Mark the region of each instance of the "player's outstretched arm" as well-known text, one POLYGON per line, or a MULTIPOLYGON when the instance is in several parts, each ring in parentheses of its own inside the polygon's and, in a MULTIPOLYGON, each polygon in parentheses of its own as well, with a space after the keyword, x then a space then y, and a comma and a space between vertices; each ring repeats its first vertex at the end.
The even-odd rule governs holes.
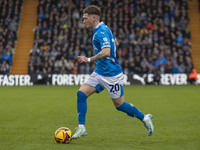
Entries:
POLYGON ((78 63, 84 63, 97 61, 105 58, 110 56, 110 47, 106 47, 104 48, 96 55, 89 58, 88 58, 84 56, 78 56, 77 59, 78 63))

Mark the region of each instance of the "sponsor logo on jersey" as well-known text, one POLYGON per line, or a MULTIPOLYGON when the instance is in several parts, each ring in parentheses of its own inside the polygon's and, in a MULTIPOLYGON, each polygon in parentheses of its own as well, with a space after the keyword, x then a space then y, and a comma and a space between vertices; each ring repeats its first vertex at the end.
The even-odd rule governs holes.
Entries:
POLYGON ((102 39, 104 40, 102 41, 108 41, 106 37, 102 39))

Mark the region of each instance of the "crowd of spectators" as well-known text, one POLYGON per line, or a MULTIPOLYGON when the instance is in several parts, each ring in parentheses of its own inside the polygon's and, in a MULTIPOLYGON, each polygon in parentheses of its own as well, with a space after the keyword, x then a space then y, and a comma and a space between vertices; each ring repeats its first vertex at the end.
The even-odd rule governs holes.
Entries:
POLYGON ((191 57, 190 34, 188 24, 189 24, 187 0, 104 0, 99 1, 87 0, 69 0, 65 1, 59 0, 40 0, 37 11, 38 15, 37 20, 37 25, 34 29, 35 35, 34 45, 30 52, 29 70, 29 74, 35 73, 48 74, 78 74, 90 74, 95 67, 95 63, 85 64, 78 65, 74 60, 78 55, 84 55, 88 57, 94 55, 91 39, 92 37, 92 31, 87 31, 82 22, 82 10, 89 4, 95 4, 101 7, 102 13, 101 21, 108 25, 118 40, 120 44, 117 50, 118 61, 122 67, 125 74, 144 73, 190 73, 193 66, 191 57))
POLYGON ((17 34, 19 23, 21 11, 21 7, 23 2, 23 0, 0 0, 0 74, 8 74, 10 73, 10 69, 12 65, 12 57, 15 50, 15 46, 17 39, 17 34))

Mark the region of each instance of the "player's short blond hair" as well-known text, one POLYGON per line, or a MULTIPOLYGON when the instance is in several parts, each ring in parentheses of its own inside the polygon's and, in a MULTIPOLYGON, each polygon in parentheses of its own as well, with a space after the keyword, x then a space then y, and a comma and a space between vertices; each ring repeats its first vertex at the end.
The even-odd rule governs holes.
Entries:
POLYGON ((88 15, 94 15, 101 16, 101 11, 100 7, 99 7, 95 5, 90 5, 86 7, 83 11, 84 14, 88 13, 88 15))

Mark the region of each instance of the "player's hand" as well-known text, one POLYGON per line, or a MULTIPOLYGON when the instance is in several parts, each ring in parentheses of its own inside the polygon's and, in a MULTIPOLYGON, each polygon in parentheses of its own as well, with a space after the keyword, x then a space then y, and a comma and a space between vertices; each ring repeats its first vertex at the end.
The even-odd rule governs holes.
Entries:
POLYGON ((87 58, 84 56, 79 56, 77 57, 77 61, 80 65, 80 63, 87 63, 88 62, 88 58, 87 58))

